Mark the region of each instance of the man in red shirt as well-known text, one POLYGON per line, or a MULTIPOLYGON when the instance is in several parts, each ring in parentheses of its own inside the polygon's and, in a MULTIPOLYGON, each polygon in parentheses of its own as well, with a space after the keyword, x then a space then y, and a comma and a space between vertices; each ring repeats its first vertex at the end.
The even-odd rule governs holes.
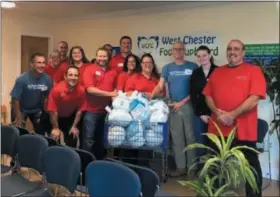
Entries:
POLYGON ((116 55, 111 59, 110 63, 110 67, 116 70, 118 74, 122 72, 123 71, 123 67, 125 60, 126 57, 130 54, 131 54, 132 44, 132 39, 128 36, 122 36, 120 40, 120 54, 116 55))
POLYGON ((67 70, 65 74, 65 80, 55 85, 49 94, 47 106, 47 111, 49 112, 52 126, 52 130, 51 134, 54 139, 58 139, 62 131, 64 136, 65 143, 69 146, 76 147, 77 142, 77 138, 81 130, 80 127, 80 121, 82 114, 81 110, 84 103, 85 93, 84 88, 78 83, 79 77, 79 72, 78 68, 74 66, 70 66, 67 70))
POLYGON ((109 68, 108 61, 110 53, 104 48, 97 49, 95 64, 87 67, 84 73, 84 86, 86 90, 85 101, 85 115, 83 121, 83 149, 94 153, 95 157, 98 159, 103 159, 105 155, 105 152, 103 140, 103 135, 104 125, 106 114, 105 107, 111 103, 112 98, 118 96, 117 92, 114 87, 117 76, 116 70, 109 68))
MULTIPOLYGON (((244 45, 240 40, 231 40, 227 47, 227 53, 228 65, 226 65, 216 69, 211 76, 203 92, 206 97, 206 101, 212 112, 211 118, 219 127, 226 138, 235 126, 237 127, 235 139, 232 146, 243 145, 256 149, 257 135, 257 106, 260 99, 265 99, 266 95, 266 82, 263 73, 259 67, 243 62, 245 52, 244 45)), ((255 152, 247 150, 243 152, 250 165, 253 167, 256 172, 256 178, 259 192, 257 194, 253 193, 252 189, 247 182, 246 184, 246 197, 258 197, 262 196, 262 172, 258 156, 255 152)), ((218 135, 218 133, 212 121, 210 121, 209 124, 208 132, 218 135)))
POLYGON ((57 50, 60 52, 61 56, 61 63, 63 63, 67 62, 68 58, 68 53, 69 47, 67 42, 65 41, 59 41, 57 44, 57 50))

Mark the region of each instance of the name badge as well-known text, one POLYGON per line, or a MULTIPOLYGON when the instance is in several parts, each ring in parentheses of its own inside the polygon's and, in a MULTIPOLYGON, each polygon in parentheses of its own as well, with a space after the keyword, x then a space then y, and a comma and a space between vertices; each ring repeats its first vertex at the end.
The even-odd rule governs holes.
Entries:
POLYGON ((123 67, 123 63, 118 63, 118 67, 123 67))
POLYGON ((102 74, 98 71, 96 71, 95 74, 99 76, 102 74))

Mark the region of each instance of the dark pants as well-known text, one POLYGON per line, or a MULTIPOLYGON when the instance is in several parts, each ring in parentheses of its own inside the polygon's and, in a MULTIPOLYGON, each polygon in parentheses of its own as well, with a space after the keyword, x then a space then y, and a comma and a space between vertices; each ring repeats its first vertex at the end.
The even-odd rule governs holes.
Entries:
POLYGON ((83 149, 93 153, 95 155, 96 159, 101 160, 106 156, 106 152, 104 146, 104 127, 106 115, 102 113, 86 112, 83 119, 83 149))
MULTIPOLYGON (((76 114, 76 112, 71 115, 72 116, 66 117, 59 117, 58 120, 59 127, 62 132, 63 132, 64 136, 64 140, 67 146, 73 147, 76 148, 77 146, 77 138, 74 138, 73 134, 69 135, 69 132, 73 124, 76 114)), ((82 128, 82 121, 80 121, 77 127, 80 132, 80 136, 81 136, 82 128)))
MULTIPOLYGON (((207 139, 206 141, 207 137, 204 135, 201 134, 207 133, 208 128, 208 124, 204 123, 201 119, 200 116, 194 116, 194 125, 195 141, 197 143, 204 144, 205 146, 207 139)), ((198 148, 196 153, 199 160, 199 157, 203 156, 207 153, 205 149, 200 149, 198 148)), ((202 170, 203 166, 203 164, 199 163, 197 169, 198 171, 202 170)))
MULTIPOLYGON (((262 176, 262 172, 259 160, 258 154, 255 153, 255 152, 248 150, 241 149, 245 157, 248 161, 250 166, 256 171, 255 176, 259 192, 260 193, 255 194, 252 189, 248 183, 247 182, 245 186, 246 188, 246 197, 261 197, 262 195, 262 183, 263 179, 262 176)), ((241 146, 247 146, 256 150, 256 142, 246 141, 234 140, 232 144, 232 147, 241 146)), ((209 146, 215 150, 218 151, 217 147, 211 142, 208 142, 209 146)), ((216 184, 216 188, 220 186, 216 184)))
MULTIPOLYGON (((26 121, 28 117, 32 123, 33 127, 34 127, 35 133, 43 135, 45 135, 45 133, 50 133, 52 128, 51 125, 50 121, 49 114, 44 111, 42 111, 35 113, 27 114, 23 112, 22 113, 22 117, 23 121, 26 121)), ((15 117, 14 116, 12 122, 14 122, 15 117)), ((23 127, 25 127, 24 123, 22 126, 23 127)))

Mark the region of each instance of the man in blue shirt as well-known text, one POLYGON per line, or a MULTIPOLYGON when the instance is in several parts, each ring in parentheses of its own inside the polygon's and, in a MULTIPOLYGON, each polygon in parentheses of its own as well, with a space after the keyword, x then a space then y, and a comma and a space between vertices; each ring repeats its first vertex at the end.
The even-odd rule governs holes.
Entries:
POLYGON ((46 61, 44 55, 40 53, 35 53, 31 56, 30 63, 30 69, 17 78, 14 86, 11 92, 12 101, 12 105, 15 115, 15 119, 14 124, 18 127, 25 127, 24 123, 28 117, 32 123, 36 133, 43 134, 43 136, 46 131, 47 125, 50 125, 49 120, 47 114, 44 110, 46 100, 52 86, 52 80, 44 71, 46 65, 46 61))
POLYGON ((193 111, 190 99, 189 87, 189 83, 193 70, 197 68, 197 66, 195 63, 184 60, 185 49, 184 42, 178 41, 173 44, 172 49, 172 54, 174 61, 164 66, 162 70, 162 75, 160 80, 157 86, 154 90, 152 94, 150 99, 158 95, 164 88, 167 83, 169 93, 170 101, 169 105, 172 109, 170 115, 170 129, 174 154, 175 158, 175 162, 177 167, 176 171, 170 174, 170 175, 174 177, 179 176, 186 174, 186 167, 190 167, 195 158, 195 151, 187 151, 187 160, 183 150, 186 146, 190 144, 195 143, 195 139, 193 125, 193 111))

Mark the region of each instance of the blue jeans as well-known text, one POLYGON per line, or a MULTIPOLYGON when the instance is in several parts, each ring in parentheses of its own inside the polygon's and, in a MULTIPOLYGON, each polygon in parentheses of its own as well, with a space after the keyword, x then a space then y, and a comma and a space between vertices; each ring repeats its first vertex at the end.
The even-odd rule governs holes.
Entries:
POLYGON ((91 112, 86 112, 84 117, 83 120, 83 141, 82 139, 83 145, 83 149, 87 151, 92 152, 96 158, 96 159, 100 160, 104 158, 105 157, 104 140, 104 126, 106 115, 106 114, 97 113, 91 112))
MULTIPOLYGON (((204 123, 200 118, 200 116, 194 116, 194 128, 196 143, 200 143, 205 145, 206 143, 206 141, 207 137, 201 134, 206 133, 207 133, 208 125, 209 124, 204 123)), ((197 149, 197 156, 202 156, 205 152, 205 150, 201 149, 197 149)))

